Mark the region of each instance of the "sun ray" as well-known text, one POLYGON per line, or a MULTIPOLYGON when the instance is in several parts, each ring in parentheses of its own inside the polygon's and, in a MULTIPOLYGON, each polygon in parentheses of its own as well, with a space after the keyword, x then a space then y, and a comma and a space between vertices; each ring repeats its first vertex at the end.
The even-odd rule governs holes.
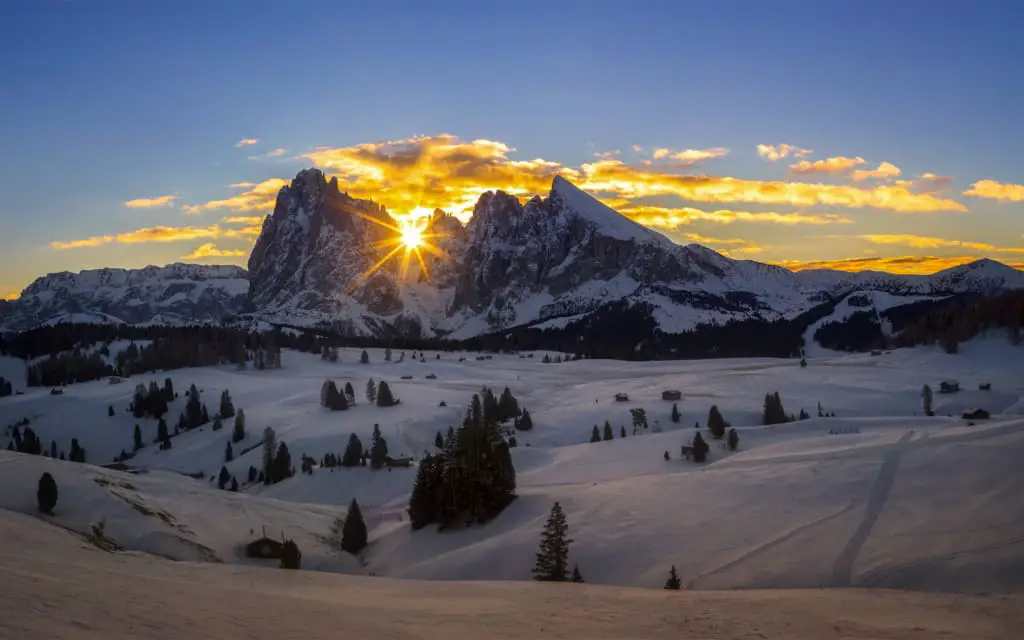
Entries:
POLYGON ((430 282, 431 277, 428 265, 423 255, 423 250, 450 263, 451 258, 445 251, 432 243, 431 239, 443 237, 443 233, 427 231, 429 220, 424 216, 413 219, 398 219, 396 226, 358 212, 353 213, 373 223, 393 231, 396 235, 371 243, 371 249, 389 249, 385 255, 347 287, 346 293, 350 294, 398 253, 403 251, 398 266, 399 278, 404 281, 408 278, 410 265, 414 256, 424 277, 430 282))
POLYGON ((351 284, 346 293, 350 294, 364 281, 368 278, 394 255, 404 247, 400 244, 398 244, 381 259, 357 278, 355 282, 351 284))
POLYGON ((428 284, 430 283, 430 275, 429 270, 424 260, 420 251, 420 247, 418 246, 413 248, 413 251, 415 254, 428 284))

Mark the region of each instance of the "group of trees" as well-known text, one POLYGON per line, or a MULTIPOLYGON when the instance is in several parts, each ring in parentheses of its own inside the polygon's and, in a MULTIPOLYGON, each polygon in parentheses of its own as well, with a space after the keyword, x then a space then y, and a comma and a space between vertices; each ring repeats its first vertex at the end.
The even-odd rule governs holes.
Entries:
POLYGON ((264 485, 270 485, 275 484, 294 475, 294 470, 292 466, 290 453, 286 443, 282 441, 278 443, 274 430, 269 426, 264 429, 262 445, 262 473, 264 485))
POLYGON ((791 419, 785 412, 778 392, 766 394, 763 407, 763 425, 783 424, 791 421, 791 419))
POLYGON ((329 409, 333 411, 343 410, 347 410, 350 406, 355 404, 354 391, 350 382, 346 384, 344 393, 340 392, 333 380, 325 380, 321 388, 321 406, 329 409))
POLYGON ((13 383, 0 375, 0 397, 5 397, 13 395, 13 383))
POLYGON ((489 390, 472 396, 463 424, 450 431, 441 448, 433 454, 425 454, 420 462, 408 508, 411 524, 414 531, 435 522, 441 528, 486 522, 499 514, 515 497, 515 471, 511 459, 509 443, 505 441, 499 419, 498 403, 483 400, 489 390))
POLYGON ((34 455, 40 455, 51 458, 86 463, 86 450, 81 446, 77 438, 72 438, 70 452, 66 457, 63 451, 58 452, 57 442, 51 440, 49 448, 44 449, 41 440, 31 427, 27 425, 27 420, 17 424, 10 426, 11 439, 7 446, 7 450, 34 455), (24 432, 20 428, 24 426, 24 432))
MULTIPOLYGON (((590 443, 613 440, 615 438, 612 426, 609 421, 605 421, 602 431, 598 426, 594 424, 591 434, 590 443)), ((620 438, 626 438, 626 435, 625 427, 620 425, 620 438)))
POLYGON ((387 442, 381 432, 378 424, 374 424, 370 447, 365 450, 359 437, 354 433, 350 434, 344 453, 337 455, 333 453, 326 453, 321 460, 321 466, 326 468, 366 466, 368 464, 374 469, 380 469, 385 467, 390 459, 387 442))

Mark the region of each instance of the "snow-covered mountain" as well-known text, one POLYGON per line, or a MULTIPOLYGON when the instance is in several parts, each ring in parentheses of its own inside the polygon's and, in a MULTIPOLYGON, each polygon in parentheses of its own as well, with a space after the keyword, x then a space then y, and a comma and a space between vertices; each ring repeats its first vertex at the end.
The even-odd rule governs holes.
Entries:
POLYGON ((241 268, 180 265, 129 271, 115 269, 55 274, 36 280, 15 303, 0 304, 0 328, 21 329, 43 322, 62 320, 171 323, 217 319, 247 310, 253 319, 303 326, 323 325, 351 335, 467 338, 526 325, 542 328, 564 327, 610 306, 639 308, 662 332, 675 333, 706 324, 753 318, 771 320, 790 318, 858 290, 883 292, 897 296, 945 296, 967 292, 987 294, 1006 288, 1024 288, 1024 273, 991 260, 981 260, 927 276, 821 270, 795 272, 776 266, 729 258, 700 245, 680 245, 622 215, 558 176, 546 196, 523 201, 501 191, 482 194, 467 225, 438 209, 426 223, 432 250, 409 254, 396 244, 398 223, 381 205, 349 196, 317 169, 306 169, 281 191, 249 258, 249 279, 241 268))
POLYGON ((177 263, 161 267, 151 266, 139 269, 108 268, 82 271, 78 273, 60 272, 40 277, 25 288, 18 299, 0 304, 0 328, 10 331, 26 330, 39 325, 63 322, 121 323, 174 325, 222 321, 224 317, 242 312, 247 302, 248 280, 245 270, 235 266, 209 266, 177 263))

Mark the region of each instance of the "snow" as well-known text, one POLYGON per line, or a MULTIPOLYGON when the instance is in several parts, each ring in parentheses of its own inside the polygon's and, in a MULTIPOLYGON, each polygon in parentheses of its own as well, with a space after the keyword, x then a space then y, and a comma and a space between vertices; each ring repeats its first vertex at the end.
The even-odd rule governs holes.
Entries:
POLYGON ((551 193, 560 197, 565 206, 571 211, 583 218, 596 224, 599 232, 603 235, 622 240, 633 240, 639 242, 655 242, 660 244, 671 243, 667 238, 633 221, 591 196, 560 176, 556 176, 553 180, 551 193))
POLYGON ((0 538, 17 553, 0 554, 0 596, 10 610, 20 614, 0 617, 0 636, 12 638, 160 638, 170 640, 200 638, 337 638, 342 627, 346 637, 443 639, 456 638, 713 638, 731 640, 761 637, 783 640, 870 638, 945 638, 949 640, 1004 640, 1024 626, 1024 600, 1019 596, 971 596, 860 590, 757 591, 743 592, 674 591, 539 583, 433 583, 205 563, 173 562, 137 553, 111 554, 92 547, 73 534, 45 523, 47 519, 0 511, 0 538))
POLYGON ((68 386, 61 397, 36 389, 0 401, 0 427, 27 417, 46 447, 53 438, 65 452, 74 436, 87 449, 89 462, 106 462, 131 445, 133 424, 140 423, 147 446, 129 463, 148 472, 136 475, 12 453, 0 453, 0 512, 34 513, 36 479, 44 469, 54 474, 62 494, 53 519, 76 532, 105 517, 107 534, 124 547, 195 561, 208 552, 230 564, 244 563, 237 548, 265 525, 271 536, 294 536, 302 550, 304 567, 335 572, 434 580, 528 580, 540 530, 554 500, 563 504, 574 542, 569 556, 591 584, 661 588, 669 565, 675 564, 684 583, 694 589, 859 587, 895 587, 912 590, 1002 593, 1024 591, 1024 477, 1017 471, 1024 448, 1024 359, 1004 340, 989 338, 965 342, 956 356, 932 347, 899 350, 876 358, 863 354, 810 358, 806 369, 789 359, 746 359, 656 362, 582 361, 542 364, 543 352, 530 359, 508 354, 477 362, 475 353, 425 353, 425 361, 384 362, 382 350, 369 349, 370 364, 359 364, 359 350, 341 350, 339 363, 324 362, 316 355, 285 352, 282 370, 188 369, 132 378, 117 386, 99 382, 68 386), (222 389, 230 389, 235 407, 245 410, 248 435, 226 468, 242 482, 250 465, 260 467, 260 447, 242 456, 268 425, 288 444, 296 467, 301 454, 341 453, 352 431, 366 444, 378 423, 393 456, 421 456, 439 432, 459 423, 470 396, 485 384, 500 392, 506 384, 532 415, 534 430, 517 433, 518 447, 513 450, 519 496, 496 520, 459 532, 411 531, 404 512, 416 469, 318 469, 269 487, 257 485, 232 494, 181 473, 217 474, 232 425, 214 433, 209 426, 174 437, 171 451, 156 451, 154 420, 137 420, 125 411, 135 384, 170 377, 181 397, 172 403, 167 422, 173 427, 189 384, 195 383, 213 414, 222 389), (365 508, 371 543, 359 562, 334 554, 320 537, 353 497, 365 508), (679 459, 680 446, 691 442, 695 420, 704 424, 713 403, 740 434, 739 450, 731 453, 713 439, 710 461, 702 466, 679 459), (767 427, 759 426, 764 393, 778 391, 788 412, 817 414, 817 404, 838 415, 767 427), (326 377, 355 388, 358 404, 347 412, 329 412, 318 405, 320 385, 326 377), (919 389, 949 376, 961 380, 961 393, 934 395, 935 418, 922 415, 919 389), (386 409, 370 405, 364 399, 366 379, 387 380, 402 403, 386 409), (632 434, 629 408, 644 408, 664 432, 619 439, 620 425, 632 434), (669 421, 672 403, 660 400, 662 389, 681 389, 680 424, 669 421), (993 418, 968 427, 959 412, 978 405, 992 412, 993 418), (610 421, 616 440, 589 444, 591 427, 610 421), (167 515, 172 524, 141 512, 130 502, 167 515), (629 393, 630 402, 614 402, 617 392, 629 393), (992 391, 978 391, 979 382, 992 382, 992 391))

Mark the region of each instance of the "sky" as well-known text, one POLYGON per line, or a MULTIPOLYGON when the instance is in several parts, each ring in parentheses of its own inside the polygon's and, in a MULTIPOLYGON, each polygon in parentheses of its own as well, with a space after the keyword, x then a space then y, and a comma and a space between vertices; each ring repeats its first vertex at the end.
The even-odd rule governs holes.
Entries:
POLYGON ((480 193, 498 188, 523 197, 548 193, 553 176, 560 174, 621 212, 683 244, 698 242, 732 257, 775 263, 795 269, 821 267, 926 273, 985 256, 1024 268, 1024 3, 1012 0, 847 2, 523 0, 516 2, 318 2, 246 0, 139 2, 135 0, 0 0, 0 297, 13 297, 32 280, 48 272, 183 262, 244 264, 278 190, 303 168, 320 167, 354 196, 378 200, 397 216, 416 216, 440 207, 467 220, 480 193))

